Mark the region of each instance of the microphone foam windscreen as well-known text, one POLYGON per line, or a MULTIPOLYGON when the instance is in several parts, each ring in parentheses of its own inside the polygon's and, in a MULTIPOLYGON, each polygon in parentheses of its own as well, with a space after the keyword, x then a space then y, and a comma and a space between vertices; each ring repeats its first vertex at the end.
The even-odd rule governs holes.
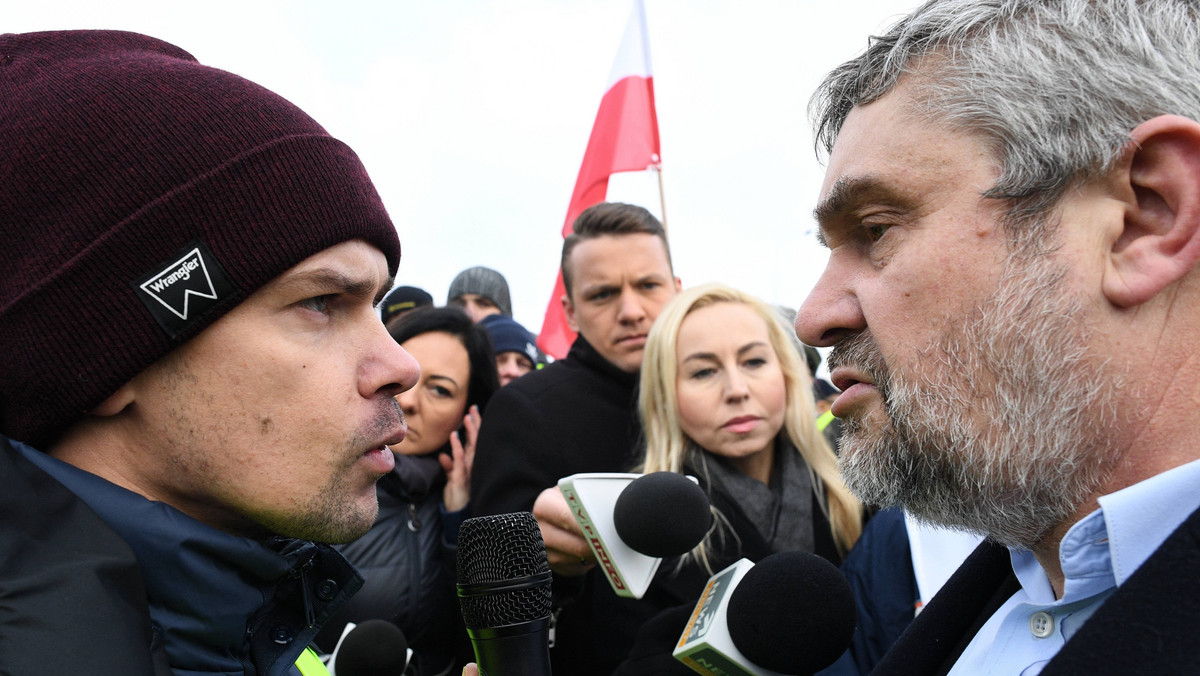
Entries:
POLYGON ((727 612, 729 634, 734 644, 745 657, 760 667, 785 674, 808 674, 821 670, 836 661, 849 645, 856 625, 856 613, 853 593, 846 579, 833 564, 814 554, 799 552, 782 552, 765 557, 746 573, 731 595, 727 612))
POLYGON ((456 563, 461 610, 467 629, 507 626, 549 616, 551 609, 550 571, 541 534, 535 518, 527 511, 473 518, 464 521, 459 531, 456 563), (462 587, 470 585, 479 589, 476 593, 464 594, 462 587))
POLYGON ((683 475, 673 472, 664 471, 647 474, 632 481, 619 495, 614 507, 613 519, 615 528, 622 541, 637 552, 655 558, 684 554, 701 542, 711 526, 712 520, 708 499, 704 492, 695 482, 683 475))
POLYGON ((334 669, 339 676, 385 676, 402 674, 406 666, 407 660, 408 643, 402 631, 396 626, 386 620, 374 619, 357 624, 345 637, 338 648, 334 669))

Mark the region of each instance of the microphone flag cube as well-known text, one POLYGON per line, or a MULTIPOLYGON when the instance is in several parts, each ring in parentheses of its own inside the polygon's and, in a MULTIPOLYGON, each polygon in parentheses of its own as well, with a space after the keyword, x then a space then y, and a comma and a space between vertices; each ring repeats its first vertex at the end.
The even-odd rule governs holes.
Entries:
POLYGON ((777 672, 758 667, 741 653, 734 644, 729 632, 727 614, 730 599, 739 582, 755 564, 747 559, 743 558, 710 578, 672 654, 674 658, 704 676, 786 676, 777 672))
POLYGON ((627 545, 618 535, 613 518, 614 507, 621 493, 629 484, 643 475, 632 473, 583 473, 565 477, 557 483, 582 531, 596 560, 616 594, 623 597, 640 599, 649 586, 662 560, 639 553, 627 545))

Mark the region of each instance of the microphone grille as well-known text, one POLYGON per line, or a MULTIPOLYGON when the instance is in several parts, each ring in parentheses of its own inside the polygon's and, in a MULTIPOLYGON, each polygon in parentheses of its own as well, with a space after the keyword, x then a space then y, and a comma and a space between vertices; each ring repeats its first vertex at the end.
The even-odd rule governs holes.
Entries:
POLYGON ((549 569, 542 537, 535 518, 528 512, 511 513, 467 519, 461 526, 458 537, 457 568, 460 602, 465 625, 470 629, 502 626, 535 620, 549 615, 552 604, 549 569), (473 592, 464 592, 464 586, 477 587, 473 592), (530 580, 540 576, 545 579, 530 580))
POLYGON ((856 624, 856 608, 853 593, 845 578, 833 564, 814 554, 793 551, 776 553, 764 558, 747 572, 730 596, 726 615, 731 639, 746 658, 762 668, 785 674, 809 674, 823 669, 836 661, 850 644, 856 624))
POLYGON ((684 554, 691 550, 704 539, 712 524, 712 516, 707 495, 695 482, 681 474, 669 471, 661 471, 643 475, 630 483, 619 495, 614 505, 613 520, 618 536, 632 549, 647 556, 660 558, 684 554))
POLYGON ((369 676, 383 674, 401 674, 405 669, 407 661, 408 642, 401 629, 385 620, 373 619, 358 624, 346 634, 337 652, 337 656, 334 664, 335 670, 340 676, 369 676))

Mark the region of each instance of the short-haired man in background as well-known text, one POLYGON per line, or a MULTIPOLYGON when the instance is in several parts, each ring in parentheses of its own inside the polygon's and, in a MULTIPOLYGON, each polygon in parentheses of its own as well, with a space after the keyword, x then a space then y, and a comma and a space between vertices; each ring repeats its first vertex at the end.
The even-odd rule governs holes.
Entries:
POLYGON ((571 600, 558 617, 555 648, 550 651, 555 673, 608 674, 625 655, 638 623, 591 561, 580 564, 590 553, 556 487, 558 479, 578 472, 627 472, 635 461, 640 428, 635 411, 636 389, 646 335, 662 308, 679 290, 680 283, 673 273, 665 232, 657 219, 641 206, 604 202, 585 210, 573 225, 574 232, 564 242, 561 263, 565 292, 563 303, 570 326, 579 334, 567 356, 500 389, 490 402, 481 429, 472 476, 472 511, 478 515, 533 509, 539 520, 556 577, 558 600, 571 600), (542 493, 554 505, 552 519, 534 505, 542 493))
POLYGON ((0 177, 0 228, 6 234, 0 256, 0 473, 6 486, 0 492, 0 672, 19 674, 322 673, 323 667, 307 646, 323 620, 360 587, 363 579, 327 544, 355 539, 370 527, 377 513, 375 482, 394 465, 388 446, 403 439, 406 427, 394 396, 415 384, 419 367, 386 332, 373 305, 389 287, 401 257, 396 231, 356 154, 286 100, 233 74, 203 66, 178 47, 145 36, 112 30, 0 35, 0 177))
POLYGON ((834 347, 829 359, 833 383, 843 391, 831 410, 845 421, 839 460, 847 483, 867 504, 900 505, 920 519, 985 534, 989 537, 917 618, 873 674, 1200 674, 1200 459, 1196 345, 1200 322, 1200 7, 1192 1, 947 0, 927 3, 827 78, 812 101, 820 141, 831 155, 816 214, 831 257, 823 275, 797 315, 798 334, 808 344, 834 347))

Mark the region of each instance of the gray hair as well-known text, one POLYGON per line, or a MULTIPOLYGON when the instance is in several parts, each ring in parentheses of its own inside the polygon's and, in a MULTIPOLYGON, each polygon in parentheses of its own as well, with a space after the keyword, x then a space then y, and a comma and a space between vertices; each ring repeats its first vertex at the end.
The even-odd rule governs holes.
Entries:
POLYGON ((929 0, 882 35, 871 38, 863 54, 831 71, 808 104, 816 131, 815 147, 829 153, 851 108, 877 100, 896 87, 902 76, 914 111, 933 122, 978 135, 990 145, 998 164, 1000 178, 983 196, 1008 201, 1010 235, 1018 236, 1022 226, 1050 222, 1039 218, 1055 206, 1068 188, 1104 173, 1127 152, 1131 131, 1141 123, 1160 114, 1176 114, 1200 121, 1200 3, 1189 0, 929 0))

